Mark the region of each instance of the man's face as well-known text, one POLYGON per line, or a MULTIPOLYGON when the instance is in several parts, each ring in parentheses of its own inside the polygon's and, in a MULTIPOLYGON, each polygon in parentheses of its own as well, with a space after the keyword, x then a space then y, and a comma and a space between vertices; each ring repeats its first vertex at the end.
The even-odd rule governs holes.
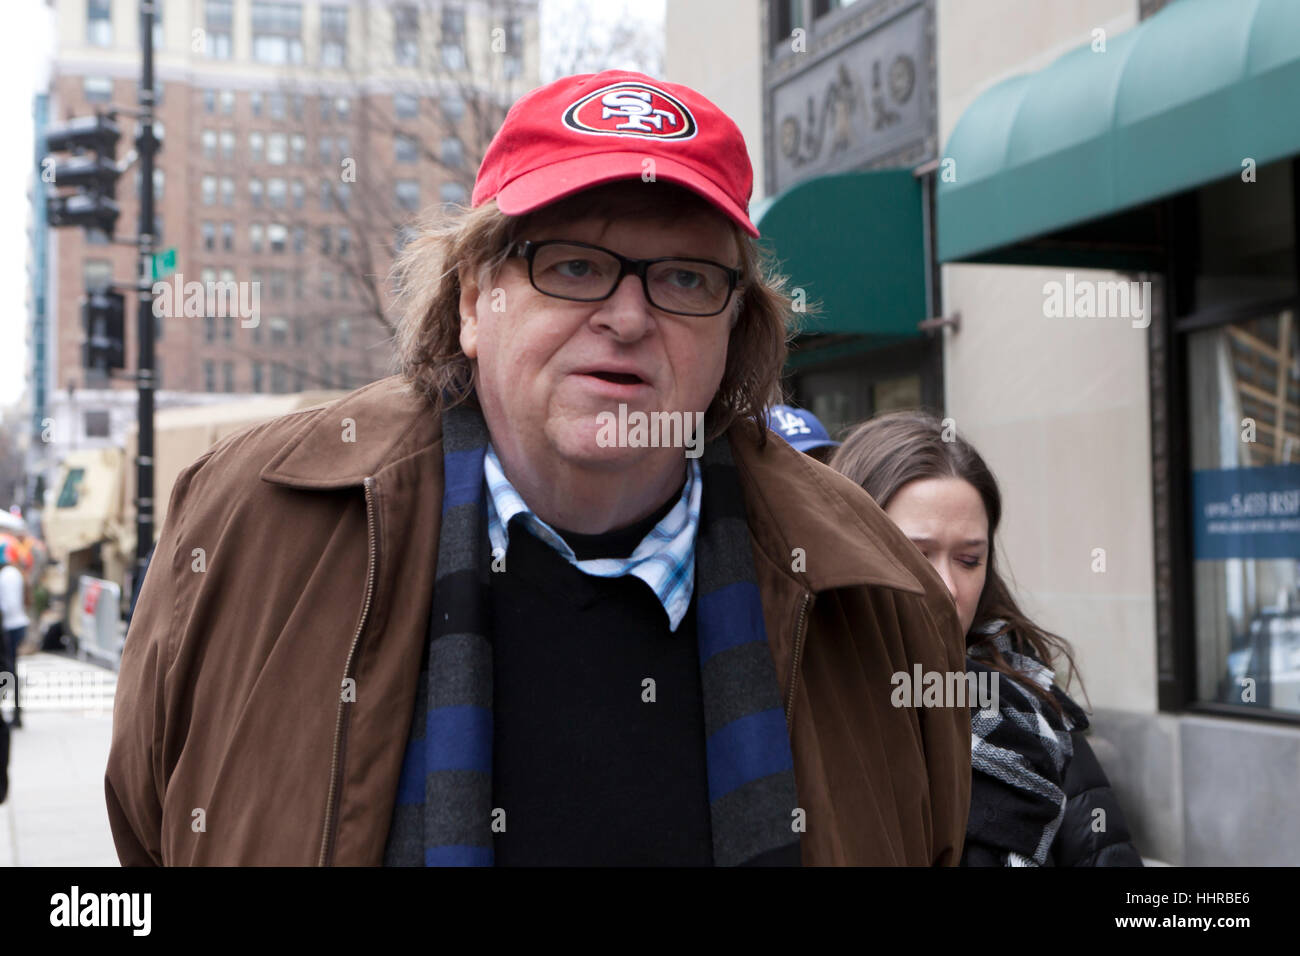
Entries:
MULTIPOLYGON (((689 424, 710 405, 723 376, 736 294, 721 314, 699 317, 666 313, 647 303, 639 277, 626 275, 610 298, 597 302, 570 301, 545 295, 531 286, 526 260, 511 257, 497 274, 492 288, 473 288, 473 276, 462 275, 460 344, 466 355, 477 363, 477 393, 494 444, 507 456, 536 463, 548 461, 586 468, 624 469, 684 458, 684 448, 604 447, 597 440, 602 413, 661 411, 689 413, 689 424)), ((533 230, 519 238, 536 241, 562 239, 598 245, 628 257, 642 259, 674 256, 707 259, 738 268, 739 253, 733 232, 723 217, 703 211, 667 221, 652 218, 609 220, 591 218, 533 230)))

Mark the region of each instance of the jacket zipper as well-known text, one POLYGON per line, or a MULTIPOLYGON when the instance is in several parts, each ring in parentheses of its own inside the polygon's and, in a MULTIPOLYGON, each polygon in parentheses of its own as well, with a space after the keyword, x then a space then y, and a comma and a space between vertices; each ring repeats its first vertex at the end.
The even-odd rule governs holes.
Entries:
POLYGON ((811 593, 804 593, 796 628, 786 706, 786 717, 788 730, 791 724, 794 700, 797 684, 798 673, 806 632, 807 612, 813 596, 811 593))
MULTIPOLYGON (((366 591, 361 617, 352 641, 346 662, 343 680, 351 676, 358 644, 367 620, 373 595, 377 554, 372 493, 373 477, 365 477, 364 483, 369 551, 366 591)), ((339 764, 346 703, 342 698, 340 681, 340 697, 333 746, 326 816, 318 865, 326 866, 332 846, 339 764)))

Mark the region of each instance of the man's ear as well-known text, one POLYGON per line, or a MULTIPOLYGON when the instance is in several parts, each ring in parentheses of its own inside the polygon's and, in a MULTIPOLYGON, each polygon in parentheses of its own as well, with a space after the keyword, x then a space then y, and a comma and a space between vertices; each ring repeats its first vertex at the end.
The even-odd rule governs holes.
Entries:
POLYGON ((476 277, 470 274, 470 270, 462 265, 459 270, 460 295, 459 304, 460 321, 459 332, 459 341, 463 352, 470 360, 477 359, 477 308, 479 293, 476 277))

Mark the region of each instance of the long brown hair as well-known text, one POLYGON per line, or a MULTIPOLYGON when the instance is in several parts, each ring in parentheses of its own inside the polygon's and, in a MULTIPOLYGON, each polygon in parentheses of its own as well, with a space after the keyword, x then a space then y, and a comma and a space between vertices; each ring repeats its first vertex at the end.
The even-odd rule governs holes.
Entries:
POLYGON ((1027 652, 1052 669, 1059 658, 1069 663, 1065 688, 1078 674, 1068 642, 1038 626, 1023 613, 996 566, 995 536, 1002 510, 1000 492, 992 472, 973 446, 932 416, 920 411, 897 411, 879 415, 852 429, 828 464, 862 486, 884 510, 902 487, 916 480, 956 477, 969 483, 980 494, 988 520, 988 547, 986 577, 970 631, 966 636, 968 651, 976 647, 994 669, 1018 681, 1060 713, 1062 708, 1056 698, 1011 665, 992 643, 1001 634, 1010 634, 1016 651, 1027 652), (1005 624, 992 633, 978 633, 984 626, 999 619, 1005 624))
MULTIPOLYGON (((514 217, 500 213, 495 201, 428 221, 403 251, 393 269, 403 316, 396 337, 399 372, 439 410, 474 398, 474 364, 463 353, 459 344, 460 322, 461 268, 478 277, 480 288, 488 288, 514 242, 529 229, 544 223, 574 221, 589 216, 612 220, 624 216, 672 221, 683 215, 714 208, 692 192, 666 182, 619 181, 583 191, 526 216, 514 217)), ((777 389, 793 325, 791 299, 785 292, 786 278, 775 273, 763 248, 733 225, 732 230, 739 248, 741 275, 723 377, 706 415, 707 438, 717 437, 738 421, 748 421, 760 443, 766 439, 765 419, 769 394, 777 389)))

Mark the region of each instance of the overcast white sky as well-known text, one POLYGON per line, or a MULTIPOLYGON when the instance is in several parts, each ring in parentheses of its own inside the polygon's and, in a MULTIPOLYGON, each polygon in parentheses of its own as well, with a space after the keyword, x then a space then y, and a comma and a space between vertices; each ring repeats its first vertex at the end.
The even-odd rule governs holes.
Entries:
MULTIPOLYGON (((47 86, 48 61, 53 47, 52 13, 43 0, 0 0, 4 5, 4 22, 0 34, 0 135, 4 136, 0 152, 0 407, 13 404, 22 396, 27 359, 26 328, 28 189, 35 164, 31 109, 34 92, 47 86)), ((577 0, 542 0, 542 18, 589 18, 597 10, 594 20, 586 19, 594 32, 600 30, 600 23, 629 13, 638 19, 662 25, 665 0, 603 0, 588 4, 577 0)), ((547 64, 543 62, 543 76, 547 75, 547 64)))

